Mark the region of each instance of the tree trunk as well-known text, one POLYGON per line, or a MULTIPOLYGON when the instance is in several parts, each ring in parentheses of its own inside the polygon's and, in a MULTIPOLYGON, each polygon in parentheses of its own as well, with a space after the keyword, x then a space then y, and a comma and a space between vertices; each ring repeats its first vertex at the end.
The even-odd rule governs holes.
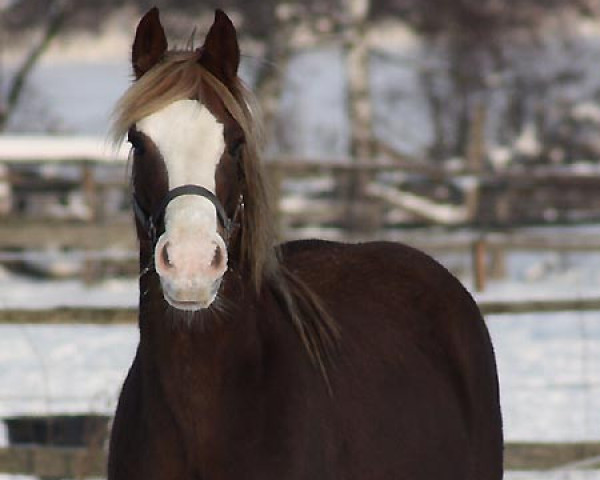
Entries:
MULTIPOLYGON (((369 77, 369 51, 366 32, 368 15, 371 7, 371 0, 344 0, 344 6, 348 16, 345 28, 345 41, 348 87, 348 110, 350 122, 350 153, 352 160, 360 162, 367 161, 373 158, 372 114, 372 103, 370 98, 369 77)), ((343 184, 341 189, 347 201, 347 211, 345 225, 350 235, 357 233, 365 233, 365 230, 373 228, 372 222, 366 221, 366 217, 371 214, 366 197, 366 189, 369 179, 369 173, 350 170, 343 184)))

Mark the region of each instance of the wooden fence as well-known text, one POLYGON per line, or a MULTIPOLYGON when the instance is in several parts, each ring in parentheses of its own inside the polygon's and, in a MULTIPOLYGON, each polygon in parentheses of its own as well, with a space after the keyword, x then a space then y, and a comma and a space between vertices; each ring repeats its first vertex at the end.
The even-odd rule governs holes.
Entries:
MULTIPOLYGON (((472 271, 476 289, 484 291, 489 276, 503 271, 504 252, 509 249, 552 249, 558 251, 600 251, 600 239, 562 236, 547 237, 515 234, 490 234, 482 225, 503 223, 509 225, 519 205, 532 204, 524 200, 529 195, 546 202, 549 209, 568 210, 569 206, 590 205, 589 217, 600 206, 600 174, 582 174, 539 169, 532 172, 502 172, 491 174, 476 170, 452 171, 423 160, 402 155, 380 142, 377 146, 380 156, 374 161, 329 158, 325 159, 282 156, 266 160, 276 195, 278 221, 281 240, 310 236, 318 229, 319 235, 338 240, 357 240, 382 239, 399 240, 434 254, 459 249, 470 252, 472 271), (446 203, 380 180, 382 173, 389 179, 400 172, 425 178, 431 183, 448 183, 459 177, 470 180, 471 187, 466 189, 461 204, 446 203), (469 224, 479 231, 466 240, 445 235, 443 241, 407 233, 398 228, 399 223, 408 218, 419 219, 425 222, 448 225, 469 224), (289 182, 315 177, 331 179, 325 192, 289 192, 289 182), (361 198, 348 198, 338 186, 356 175, 362 179, 361 198)), ((60 222, 44 219, 33 220, 6 216, 0 224, 0 250, 8 248, 40 248, 48 241, 63 248, 99 249, 108 245, 135 251, 135 246, 130 211, 105 212, 105 192, 118 187, 127 200, 125 165, 128 148, 115 149, 99 139, 71 137, 0 137, 0 166, 9 167, 0 170, 0 192, 21 191, 14 202, 21 203, 29 193, 55 195, 76 188, 82 191, 88 210, 87 222, 60 222), (79 178, 46 185, 43 178, 24 178, 10 168, 38 165, 73 165, 80 170, 79 178), (113 165, 121 171, 117 181, 98 178, 95 167, 113 165)))
MULTIPOLYGON (((345 240, 349 236, 339 228, 339 220, 348 210, 344 203, 349 199, 309 198, 297 205, 283 197, 286 179, 324 175, 339 178, 357 171, 365 180, 365 191, 372 199, 361 213, 369 220, 367 229, 350 236, 352 240, 386 239, 405 242, 435 255, 444 252, 471 252, 473 272, 478 288, 483 289, 491 269, 501 265, 504 251, 516 250, 600 251, 600 239, 590 235, 555 234, 510 232, 443 233, 434 237, 415 232, 381 228, 385 223, 396 223, 396 212, 407 211, 412 215, 430 221, 450 219, 450 223, 469 223, 485 204, 478 195, 468 196, 462 205, 436 205, 425 198, 376 183, 372 180, 382 172, 408 172, 445 182, 457 173, 402 157, 389 150, 389 161, 351 162, 346 159, 310 159, 282 158, 270 162, 269 169, 277 194, 282 238, 311 236, 311 230, 296 227, 308 224, 333 224, 334 228, 320 230, 327 238, 345 240)), ((127 154, 124 149, 117 152, 94 139, 18 138, 0 138, 0 164, 13 165, 57 163, 74 165, 81 169, 79 185, 92 212, 87 222, 44 220, 26 220, 7 217, 0 224, 0 252, 9 248, 42 249, 50 240, 55 246, 67 249, 81 249, 93 259, 93 251, 113 247, 127 251, 130 259, 135 257, 136 242, 129 214, 109 221, 102 216, 103 189, 108 186, 96 178, 93 165, 117 165, 123 170, 127 154)), ((82 478, 104 475, 106 460, 103 447, 77 448, 62 448, 35 446, 0 447, 0 472, 33 475, 45 478, 82 478)), ((505 465, 508 470, 544 470, 583 465, 587 468, 600 466, 600 443, 508 443, 506 447, 505 465)), ((136 308, 65 308, 35 310, 0 309, 0 323, 27 324, 131 324, 136 322, 136 308)), ((566 311, 600 311, 600 296, 591 298, 520 301, 481 301, 479 305, 484 315, 566 311)), ((521 188, 518 177, 507 175, 499 179, 513 185, 507 197, 494 190, 489 209, 497 216, 504 216, 519 195, 534 188, 534 180, 545 181, 530 174, 521 188)), ((554 176, 559 189, 569 185, 584 185, 589 192, 600 192, 595 179, 576 179, 570 184, 561 176, 554 176)), ((19 180, 4 170, 0 172, 0 183, 11 184, 19 180)), ((495 177, 479 177, 477 182, 490 184, 499 180, 495 177)), ((13 253, 4 257, 5 262, 17 257, 13 253)), ((117 186, 127 188, 124 176, 117 186)), ((458 172, 468 177, 472 172, 458 172)))
MULTIPOLYGON (((93 447, 89 448, 69 447, 19 446, 0 448, 0 472, 17 475, 32 475, 42 478, 65 478, 78 479, 92 477, 103 477, 106 473, 106 452, 104 448, 93 447)), ((600 467, 600 443, 560 443, 509 443, 505 445, 505 469, 510 470, 563 471, 582 465, 589 469, 600 467)))
MULTIPOLYGON (((137 321, 137 307, 56 307, 54 308, 26 309, 18 309, 4 308, 0 309, 0 324, 72 324, 105 325, 132 324, 137 321)), ((493 315, 517 314, 562 312, 575 311, 579 312, 590 311, 600 311, 600 296, 575 299, 549 299, 510 301, 498 300, 485 300, 478 303, 480 310, 484 316, 493 315)))
MULTIPOLYGON (((600 218, 600 176, 597 171, 581 173, 541 168, 526 172, 516 171, 485 172, 480 169, 451 170, 422 158, 412 158, 399 154, 388 146, 378 142, 376 159, 356 158, 303 158, 281 155, 264 159, 274 186, 283 226, 301 223, 333 223, 348 229, 346 218, 349 211, 358 212, 357 228, 349 233, 368 233, 396 226, 407 221, 437 224, 509 225, 522 222, 543 221, 546 216, 554 216, 557 220, 566 219, 568 213, 576 212, 579 217, 587 219, 600 218), (290 196, 284 185, 291 180, 316 176, 332 178, 330 189, 318 193, 318 199, 304 191, 303 197, 305 208, 296 209, 283 199, 290 196), (435 193, 453 185, 461 184, 462 199, 438 197, 435 193), (343 183, 360 176, 362 186, 359 197, 348 195, 343 183), (407 178, 417 176, 420 187, 410 186, 407 178), (310 208, 316 204, 326 208, 310 208)), ((104 205, 104 190, 116 187, 127 189, 125 167, 127 148, 115 149, 100 139, 71 137, 0 137, 0 183, 10 187, 0 190, 0 196, 9 195, 11 189, 42 192, 46 180, 49 193, 79 188, 83 193, 90 211, 89 219, 101 219, 104 205), (54 187, 49 179, 21 176, 17 170, 25 165, 73 165, 81 170, 78 179, 65 180, 58 175, 54 180, 54 187), (111 165, 119 168, 122 174, 113 180, 99 178, 94 167, 111 165)))
MULTIPOLYGON (((86 448, 73 448, 38 446, 15 446, 0 448, 0 472, 15 474, 35 475, 41 478, 72 478, 77 479, 105 475, 106 455, 105 449, 97 445, 86 448)), ((565 470, 579 468, 600 468, 600 442, 556 443, 510 442, 505 445, 505 469, 510 470, 565 470)), ((63 307, 38 310, 6 309, 0 310, 0 323, 19 324, 100 324, 106 325, 133 324, 136 320, 137 308, 71 308, 63 307)), ((600 297, 575 300, 552 300, 512 302, 505 301, 499 302, 485 301, 478 304, 485 315, 515 313, 600 310, 600 297)))
MULTIPOLYGON (((507 252, 514 251, 595 252, 600 252, 600 234, 574 234, 568 230, 546 234, 543 229, 525 232, 518 230, 499 232, 439 232, 433 235, 428 231, 413 231, 391 230, 352 238, 363 241, 377 239, 403 242, 435 256, 451 252, 466 253, 470 256, 469 268, 477 291, 485 290, 489 277, 500 278, 506 273, 505 260, 507 252)), ((128 260, 129 265, 125 271, 134 271, 137 245, 131 219, 123 219, 113 222, 97 223, 8 220, 0 223, 0 263, 23 260, 29 256, 22 250, 32 250, 40 257, 44 256, 44 248, 50 242, 56 250, 64 250, 70 259, 84 257, 88 265, 97 265, 109 261, 115 262, 128 260)), ((314 236, 314 230, 284 230, 281 234, 283 239, 309 237, 314 236)), ((340 229, 332 230, 319 230, 319 236, 333 240, 348 240, 340 229)), ((102 272, 100 268, 89 267, 86 272, 102 272)))
MULTIPOLYGON (((105 474, 106 454, 104 447, 94 446, 87 448, 65 448, 41 446, 11 446, 0 449, 0 472, 12 474, 34 475, 43 478, 66 478, 81 479, 91 477, 100 477, 105 474)), ((505 469, 510 470, 544 470, 600 467, 600 442, 574 443, 526 443, 508 443, 505 447, 505 469)), ((106 325, 133 324, 136 320, 137 308, 71 308, 64 307, 38 310, 6 309, 0 310, 0 323, 21 324, 100 324, 106 325)), ((600 310, 600 297, 575 300, 555 300, 508 302, 497 302, 487 301, 478 303, 482 311, 486 315, 509 313, 513 314, 545 311, 600 310)))

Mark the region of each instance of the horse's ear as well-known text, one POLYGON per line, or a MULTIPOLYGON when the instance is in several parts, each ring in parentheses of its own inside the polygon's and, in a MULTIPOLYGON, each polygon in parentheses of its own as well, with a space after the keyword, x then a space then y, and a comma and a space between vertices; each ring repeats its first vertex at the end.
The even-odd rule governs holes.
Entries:
POLYGON ((236 78, 240 60, 240 52, 238 43, 236 30, 232 22, 226 14, 218 8, 215 12, 215 19, 205 39, 204 45, 200 49, 200 53, 199 62, 222 81, 227 84, 236 78))
POLYGON ((154 7, 145 14, 138 24, 132 50, 132 64, 136 79, 141 77, 156 64, 158 63, 166 51, 168 47, 167 41, 164 30, 160 22, 158 8, 154 7))

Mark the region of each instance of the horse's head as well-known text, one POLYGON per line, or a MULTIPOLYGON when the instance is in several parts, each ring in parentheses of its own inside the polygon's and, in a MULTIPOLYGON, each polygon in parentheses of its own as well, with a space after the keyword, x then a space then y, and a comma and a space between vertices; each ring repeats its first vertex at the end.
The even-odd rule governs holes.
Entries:
POLYGON ((208 307, 214 300, 230 263, 228 248, 236 221, 244 214, 242 180, 244 173, 241 157, 248 130, 243 124, 249 118, 246 104, 242 97, 237 73, 240 55, 234 26, 224 12, 218 11, 201 49, 182 52, 167 51, 167 41, 156 9, 152 9, 139 21, 133 46, 132 60, 136 81, 117 106, 116 135, 127 135, 133 149, 132 178, 138 233, 142 246, 153 252, 155 270, 159 276, 165 300, 177 309, 194 311, 208 307))

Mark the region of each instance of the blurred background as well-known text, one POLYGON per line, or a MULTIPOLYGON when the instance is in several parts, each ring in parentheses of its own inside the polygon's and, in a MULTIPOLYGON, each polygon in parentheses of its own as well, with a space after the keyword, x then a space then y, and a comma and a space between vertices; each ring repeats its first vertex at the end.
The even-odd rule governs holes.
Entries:
POLYGON ((276 198, 280 240, 316 237, 348 241, 383 239, 406 242, 430 253, 454 273, 474 295, 485 314, 497 351, 505 423, 507 479, 600 479, 600 0, 224 0, 219 2, 106 0, 0 0, 0 418, 0 480, 102 477, 107 425, 136 346, 137 263, 127 175, 127 147, 114 148, 108 137, 111 109, 132 80, 129 57, 135 26, 143 12, 158 5, 172 47, 200 46, 217 7, 225 9, 237 25, 243 54, 241 75, 259 99, 267 137, 264 158, 276 198))

